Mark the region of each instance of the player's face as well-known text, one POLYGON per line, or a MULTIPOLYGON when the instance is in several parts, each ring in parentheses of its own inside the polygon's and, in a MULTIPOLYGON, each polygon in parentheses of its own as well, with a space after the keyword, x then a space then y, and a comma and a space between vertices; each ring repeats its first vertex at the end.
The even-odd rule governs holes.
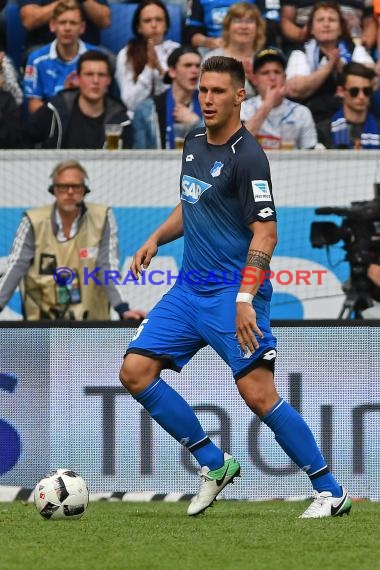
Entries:
POLYGON ((180 57, 174 69, 170 70, 170 74, 172 77, 181 88, 187 91, 194 91, 198 86, 200 71, 201 59, 199 55, 192 53, 186 53, 180 57))
POLYGON ((138 29, 138 31, 143 37, 152 39, 155 45, 162 43, 165 34, 167 30, 167 26, 164 12, 161 7, 154 4, 152 4, 143 8, 140 14, 138 29))
POLYGON ((84 177, 82 172, 75 168, 67 168, 58 174, 53 181, 54 189, 54 193, 56 200, 56 205, 59 212, 66 214, 76 212, 78 211, 78 203, 82 202, 85 190, 84 185, 84 177))
POLYGON ((204 72, 201 77, 199 88, 199 100, 206 127, 211 130, 218 130, 235 124, 240 114, 240 106, 245 97, 245 89, 235 86, 229 73, 209 72, 204 72))
POLYGON ((60 44, 66 46, 76 44, 80 35, 84 32, 85 24, 82 19, 80 11, 76 9, 72 10, 68 10, 58 16, 57 20, 52 20, 50 26, 51 31, 55 34, 60 44))
POLYGON ((100 100, 105 96, 111 81, 106 62, 102 61, 86 61, 82 63, 80 72, 77 79, 77 83, 81 94, 87 101, 95 103, 100 100))

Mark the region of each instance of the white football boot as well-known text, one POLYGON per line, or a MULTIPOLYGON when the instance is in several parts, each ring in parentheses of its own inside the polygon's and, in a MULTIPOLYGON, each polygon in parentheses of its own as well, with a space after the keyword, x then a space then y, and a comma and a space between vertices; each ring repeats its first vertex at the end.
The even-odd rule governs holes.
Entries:
POLYGON ((313 501, 303 514, 298 517, 301 518, 317 518, 341 516, 345 514, 349 514, 352 507, 352 502, 348 495, 347 490, 342 487, 342 495, 339 497, 333 497, 330 491, 324 491, 320 493, 316 491, 313 492, 313 501))

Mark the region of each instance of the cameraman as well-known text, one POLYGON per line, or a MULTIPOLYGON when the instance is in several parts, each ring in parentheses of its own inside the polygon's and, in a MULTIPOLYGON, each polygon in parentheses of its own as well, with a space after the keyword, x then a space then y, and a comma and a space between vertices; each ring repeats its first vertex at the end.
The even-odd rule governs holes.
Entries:
POLYGON ((84 202, 85 195, 90 191, 86 183, 87 173, 80 163, 74 160, 69 160, 56 165, 51 175, 52 183, 47 190, 55 197, 55 203, 30 210, 24 214, 15 238, 5 271, 0 280, 0 311, 5 306, 17 286, 21 282, 24 316, 26 320, 109 320, 111 304, 123 319, 141 320, 146 314, 141 310, 131 310, 121 295, 120 289, 112 280, 104 286, 104 270, 118 270, 118 247, 116 223, 110 207, 84 202), (84 271, 94 274, 97 267, 101 268, 96 273, 96 279, 88 279, 88 283, 84 282, 84 271))
MULTIPOLYGON (((376 301, 377 300, 372 300, 372 306, 366 309, 361 312, 362 318, 367 319, 380 319, 380 302, 376 301)), ((379 287, 379 293, 380 291, 380 264, 370 264, 367 271, 367 277, 373 282, 376 287, 379 287)))

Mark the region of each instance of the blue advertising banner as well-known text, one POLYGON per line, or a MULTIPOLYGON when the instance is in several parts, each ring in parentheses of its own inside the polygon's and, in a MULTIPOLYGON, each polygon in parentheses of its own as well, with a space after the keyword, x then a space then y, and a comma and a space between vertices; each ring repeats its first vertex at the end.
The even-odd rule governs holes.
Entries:
MULTIPOLYGON (((278 229, 279 239, 271 265, 274 293, 271 316, 275 319, 318 319, 338 317, 345 297, 341 287, 349 276, 350 267, 346 260, 347 251, 343 240, 329 248, 315 249, 310 242, 311 223, 317 221, 335 222, 340 229, 343 219, 339 215, 316 215, 316 209, 322 206, 349 206, 352 201, 372 200, 378 167, 376 153, 369 151, 313 151, 285 152, 268 152, 272 175, 273 189, 278 215, 278 229)), ((85 167, 88 173, 91 192, 85 199, 111 206, 115 214, 119 231, 121 279, 128 274, 130 262, 134 253, 147 237, 168 215, 179 200, 179 181, 180 154, 176 152, 152 151, 127 151, 111 153, 100 151, 78 151, 75 156, 85 167)), ((0 151, 0 163, 3 173, 2 185, 0 191, 0 214, 2 221, 2 235, 0 241, 0 275, 5 263, 23 210, 54 201, 47 191, 50 171, 57 162, 71 157, 70 152, 18 151, 6 153, 0 151)), ((125 297, 131 306, 149 310, 173 282, 170 276, 178 274, 181 265, 182 239, 161 247, 149 270, 157 272, 143 284, 128 283, 123 285, 125 297)), ((0 319, 21 319, 19 297, 16 292, 1 315, 0 319)), ((368 224, 363 218, 363 229, 368 224)))

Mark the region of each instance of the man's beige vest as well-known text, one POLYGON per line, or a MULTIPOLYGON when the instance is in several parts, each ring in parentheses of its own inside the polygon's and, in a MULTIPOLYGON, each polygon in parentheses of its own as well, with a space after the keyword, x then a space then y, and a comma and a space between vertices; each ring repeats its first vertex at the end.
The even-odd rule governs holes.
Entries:
POLYGON ((102 205, 92 204, 86 204, 87 209, 79 225, 79 229, 75 237, 71 238, 64 242, 59 242, 54 234, 52 223, 53 207, 49 205, 34 209, 26 213, 30 220, 33 228, 35 239, 35 257, 25 277, 21 288, 23 297, 25 318, 29 320, 49 319, 104 320, 109 319, 109 303, 103 287, 95 284, 93 279, 88 279, 88 284, 84 285, 84 267, 90 273, 97 265, 98 252, 104 228, 108 208, 102 205), (74 280, 72 286, 77 286, 79 280, 80 294, 80 302, 71 304, 67 301, 69 287, 59 287, 55 282, 52 274, 42 274, 50 271, 47 266, 54 255, 56 259, 56 267, 68 267, 75 271, 79 278, 74 280))

